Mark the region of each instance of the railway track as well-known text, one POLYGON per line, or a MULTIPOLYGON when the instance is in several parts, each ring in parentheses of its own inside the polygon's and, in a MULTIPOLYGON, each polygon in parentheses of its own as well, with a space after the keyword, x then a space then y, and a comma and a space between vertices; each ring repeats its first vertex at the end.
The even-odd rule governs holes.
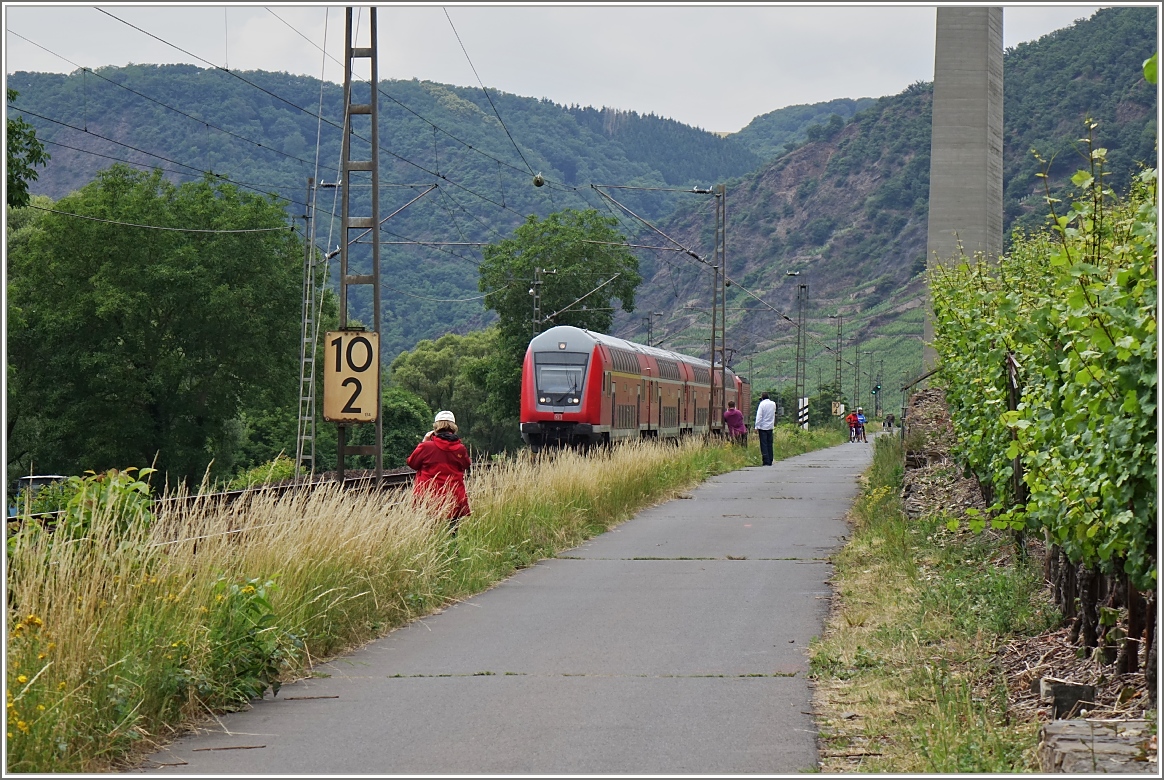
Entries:
MULTIPOLYGON (((308 492, 337 483, 335 472, 330 472, 309 479, 287 480, 282 482, 253 486, 249 488, 188 495, 163 497, 153 500, 153 510, 156 516, 198 504, 227 506, 245 496, 258 494, 277 497, 300 491, 308 492)), ((378 489, 386 491, 412 484, 416 473, 411 468, 385 470, 378 483, 370 469, 354 476, 345 476, 342 485, 344 490, 363 490, 378 489)), ((7 533, 11 534, 28 522, 35 522, 51 529, 64 511, 57 511, 7 517, 7 533)))

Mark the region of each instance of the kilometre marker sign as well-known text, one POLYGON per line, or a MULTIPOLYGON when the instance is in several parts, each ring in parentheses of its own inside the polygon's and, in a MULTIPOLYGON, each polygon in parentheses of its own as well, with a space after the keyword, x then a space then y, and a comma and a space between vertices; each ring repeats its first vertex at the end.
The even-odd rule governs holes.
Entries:
POLYGON ((376 421, 379 411, 379 350, 377 333, 364 331, 338 331, 326 333, 324 367, 324 419, 329 422, 362 423, 376 421))

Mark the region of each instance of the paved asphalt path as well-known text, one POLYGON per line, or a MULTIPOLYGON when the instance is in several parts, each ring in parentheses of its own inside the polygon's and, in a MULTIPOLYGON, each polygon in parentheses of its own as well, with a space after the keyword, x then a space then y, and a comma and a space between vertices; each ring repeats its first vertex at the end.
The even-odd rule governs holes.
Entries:
POLYGON ((278 697, 257 701, 249 712, 231 714, 153 756, 140 771, 195 774, 666 774, 795 773, 816 767, 818 758, 806 653, 810 640, 821 632, 829 598, 827 556, 844 543, 844 516, 857 492, 857 478, 871 460, 872 444, 847 444, 712 478, 683 498, 647 509, 616 529, 517 573, 498 586, 315 669, 321 676, 284 686, 278 697))

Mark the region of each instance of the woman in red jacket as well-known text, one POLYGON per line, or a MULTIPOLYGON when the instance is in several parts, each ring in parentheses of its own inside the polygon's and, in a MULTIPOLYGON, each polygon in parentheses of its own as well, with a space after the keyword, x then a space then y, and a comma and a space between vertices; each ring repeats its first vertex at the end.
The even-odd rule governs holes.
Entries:
POLYGON ((470 460, 467 450, 458 437, 454 414, 450 411, 440 411, 435 417, 433 431, 428 432, 406 461, 408 466, 416 471, 414 496, 426 495, 450 501, 449 522, 451 530, 454 536, 460 519, 471 514, 464 483, 464 473, 470 466, 470 460))

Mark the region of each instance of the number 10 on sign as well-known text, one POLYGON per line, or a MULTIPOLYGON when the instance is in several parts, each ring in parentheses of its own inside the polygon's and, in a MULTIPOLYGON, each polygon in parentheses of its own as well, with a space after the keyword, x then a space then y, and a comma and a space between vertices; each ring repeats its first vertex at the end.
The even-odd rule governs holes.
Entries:
POLYGON ((330 422, 372 422, 377 419, 380 405, 378 401, 379 380, 379 361, 378 334, 374 332, 352 331, 327 332, 324 365, 324 420, 330 422))

